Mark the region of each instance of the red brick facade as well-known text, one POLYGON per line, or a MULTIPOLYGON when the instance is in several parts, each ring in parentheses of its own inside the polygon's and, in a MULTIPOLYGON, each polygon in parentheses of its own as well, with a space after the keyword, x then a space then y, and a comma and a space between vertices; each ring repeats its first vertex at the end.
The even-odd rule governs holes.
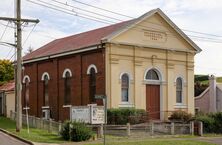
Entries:
MULTIPOLYGON (((79 106, 80 105, 86 105, 90 103, 89 96, 89 75, 87 75, 87 70, 90 64, 94 64, 97 68, 98 72, 96 75, 96 94, 105 94, 105 48, 99 49, 65 56, 51 59, 24 64, 25 69, 23 76, 28 75, 30 79, 29 90, 29 109, 29 114, 39 117, 42 117, 43 95, 43 82, 41 79, 44 72, 48 73, 50 78, 48 86, 49 86, 49 105, 51 112, 51 118, 64 121, 64 120, 69 119, 70 113, 68 108, 64 107, 64 82, 63 73, 65 69, 70 69, 72 74, 71 81, 71 105, 79 106)), ((25 105, 25 90, 23 90, 23 108, 25 105)), ((102 103, 97 101, 98 104, 102 103)))

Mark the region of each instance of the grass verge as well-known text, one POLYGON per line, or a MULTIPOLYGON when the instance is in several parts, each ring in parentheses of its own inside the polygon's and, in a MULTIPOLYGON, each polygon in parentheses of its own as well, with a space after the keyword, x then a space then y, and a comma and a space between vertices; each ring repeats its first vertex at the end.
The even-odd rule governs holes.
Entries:
POLYGON ((26 126, 23 126, 23 128, 20 132, 16 132, 15 127, 16 129, 16 123, 13 121, 9 119, 4 117, 0 117, 0 128, 1 128, 10 132, 20 137, 28 140, 33 142, 48 143, 62 143, 66 142, 62 140, 62 138, 57 135, 52 133, 48 133, 47 131, 34 128, 30 128, 30 132, 28 135, 26 126))

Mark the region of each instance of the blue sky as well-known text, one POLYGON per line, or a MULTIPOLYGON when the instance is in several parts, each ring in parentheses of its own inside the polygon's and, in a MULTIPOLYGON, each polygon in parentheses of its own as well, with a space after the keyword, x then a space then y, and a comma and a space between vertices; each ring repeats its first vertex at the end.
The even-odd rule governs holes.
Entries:
MULTIPOLYGON (((172 21, 176 23, 179 28, 196 31, 218 35, 222 35, 222 21, 221 17, 222 11, 222 0, 154 0, 120 0, 116 1, 110 0, 80 0, 80 1, 99 7, 123 14, 133 17, 138 17, 152 9, 156 8, 160 8, 170 17, 172 21)), ((45 44, 55 39, 89 30, 108 25, 108 24, 101 23, 56 11, 34 4, 26 0, 22 0, 22 14, 23 18, 27 18, 40 19, 40 23, 35 28, 26 42, 23 47, 23 52, 26 52, 28 47, 30 46, 36 49, 45 44)), ((222 76, 222 37, 213 37, 206 35, 202 35, 185 31, 186 34, 217 39, 221 43, 214 43, 196 39, 198 38, 191 38, 203 51, 195 56, 195 73, 200 74, 214 74, 218 76, 222 76)), ((128 20, 129 18, 116 15, 100 10, 80 4, 72 0, 56 0, 58 1, 70 5, 91 11, 123 20, 128 20)), ((14 0, 1 0, 0 5, 0 16, 14 16, 14 0)), ((0 59, 6 58, 8 59, 12 57, 14 52, 12 48, 1 46, 0 55, 0 59)), ((5 34, 0 41, 14 43, 14 30, 11 28, 7 28, 5 34)), ((41 1, 53 4, 73 11, 79 14, 84 12, 79 10, 53 2, 53 0, 41 0, 41 1)), ((33 24, 30 24, 29 27, 24 27, 23 40, 25 40, 32 29, 33 24)), ((6 24, 8 23, 0 20, 0 37, 6 27, 1 24, 6 24)), ((40 2, 37 0, 31 0, 33 1, 40 2)), ((8 25, 12 27, 12 24, 8 25)))

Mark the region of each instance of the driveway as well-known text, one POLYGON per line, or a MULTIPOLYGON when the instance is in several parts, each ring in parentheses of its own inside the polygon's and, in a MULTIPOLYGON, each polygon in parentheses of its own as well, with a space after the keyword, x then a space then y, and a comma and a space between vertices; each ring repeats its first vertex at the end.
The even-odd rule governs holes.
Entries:
POLYGON ((20 141, 20 140, 15 139, 15 138, 8 135, 0 131, 0 145, 29 145, 25 143, 20 141))

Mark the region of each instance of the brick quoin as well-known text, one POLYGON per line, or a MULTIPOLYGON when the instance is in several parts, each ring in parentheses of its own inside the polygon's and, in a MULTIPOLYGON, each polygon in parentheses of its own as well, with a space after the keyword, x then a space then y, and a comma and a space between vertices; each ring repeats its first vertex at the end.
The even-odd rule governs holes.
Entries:
MULTIPOLYGON (((44 72, 48 73, 50 77, 49 84, 49 105, 51 112, 51 118, 57 121, 61 120, 62 121, 70 119, 70 114, 69 107, 64 107, 64 79, 62 76, 65 69, 70 69, 72 73, 71 82, 71 105, 76 106, 86 105, 91 103, 89 97, 89 75, 87 75, 87 70, 89 65, 94 64, 97 68, 98 72, 96 75, 96 94, 105 94, 105 48, 101 48, 96 50, 75 54, 60 57, 51 59, 24 64, 24 68, 23 76, 27 75, 30 77, 29 94, 30 98, 29 99, 29 114, 38 117, 42 117, 43 95, 43 82, 41 79, 44 72)), ((22 95, 22 102, 24 108, 25 106, 25 91, 23 88, 22 95)), ((100 105, 103 103, 97 99, 96 103, 100 105)), ((23 110, 24 115, 26 110, 23 110)))

